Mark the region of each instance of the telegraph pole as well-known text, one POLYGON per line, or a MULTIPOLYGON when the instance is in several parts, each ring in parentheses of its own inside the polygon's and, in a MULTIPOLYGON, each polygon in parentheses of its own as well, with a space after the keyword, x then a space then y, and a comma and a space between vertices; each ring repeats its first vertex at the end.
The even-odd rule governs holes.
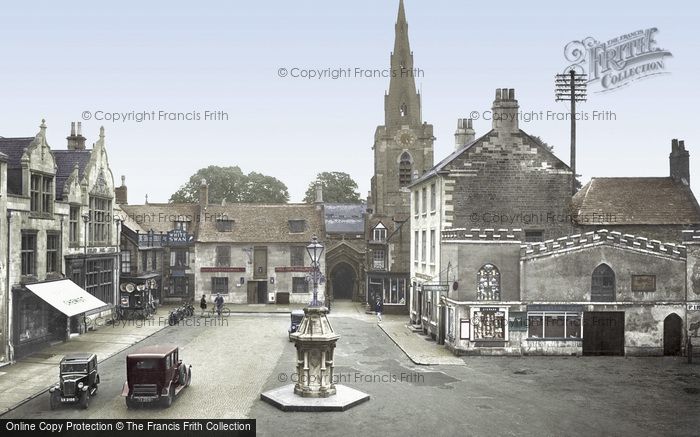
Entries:
POLYGON ((577 73, 572 69, 567 73, 561 74, 557 74, 555 78, 555 91, 556 101, 570 101, 570 119, 571 123, 570 154, 570 165, 573 174, 571 190, 574 195, 576 192, 576 116, 576 101, 586 101, 587 81, 587 75, 584 73, 577 73))

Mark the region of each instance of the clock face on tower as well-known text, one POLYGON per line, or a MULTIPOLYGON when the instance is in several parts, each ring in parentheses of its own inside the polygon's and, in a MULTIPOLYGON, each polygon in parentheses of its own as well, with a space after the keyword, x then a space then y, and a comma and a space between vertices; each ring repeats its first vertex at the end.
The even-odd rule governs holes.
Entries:
POLYGON ((395 138, 396 142, 401 145, 405 147, 412 145, 416 138, 411 132, 407 131, 403 131, 398 133, 395 138))

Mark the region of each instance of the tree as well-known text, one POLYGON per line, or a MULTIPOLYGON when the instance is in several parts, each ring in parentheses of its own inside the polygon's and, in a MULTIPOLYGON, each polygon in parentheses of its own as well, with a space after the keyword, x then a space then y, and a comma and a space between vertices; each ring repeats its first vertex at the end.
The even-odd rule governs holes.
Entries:
POLYGON ((356 191, 358 188, 357 183, 351 178, 349 174, 342 172, 323 172, 318 174, 316 179, 310 183, 305 193, 304 202, 309 203, 313 203, 316 198, 316 185, 320 183, 323 191, 323 198, 324 202, 333 203, 356 203, 360 202, 360 194, 356 191))
POLYGON ((198 170, 183 186, 170 197, 170 203, 197 203, 199 199, 199 191, 202 179, 205 179, 208 185, 208 197, 210 203, 221 203, 224 198, 227 202, 274 203, 286 203, 289 199, 288 189, 285 184, 273 177, 254 172, 245 175, 238 166, 230 167, 209 166, 198 170))

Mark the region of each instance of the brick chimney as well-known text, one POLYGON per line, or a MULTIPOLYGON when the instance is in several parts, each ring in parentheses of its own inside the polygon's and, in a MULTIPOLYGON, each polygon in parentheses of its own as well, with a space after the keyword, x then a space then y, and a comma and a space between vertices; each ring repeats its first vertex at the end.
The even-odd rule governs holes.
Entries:
POLYGON ((515 90, 504 88, 502 89, 496 89, 496 93, 492 108, 492 128, 498 132, 511 133, 519 131, 518 120, 518 112, 519 108, 517 100, 515 98, 515 90))
POLYGON ((209 201, 208 194, 208 185, 206 181, 207 180, 203 178, 201 181, 199 192, 199 200, 200 206, 203 210, 204 209, 208 206, 209 201))
POLYGON ((458 125, 457 129, 455 133, 455 144, 456 150, 467 144, 471 143, 475 138, 475 132, 472 126, 472 119, 471 118, 467 119, 458 119, 458 125))
POLYGON ((128 205, 127 198, 127 188, 125 184, 125 177, 123 174, 121 177, 121 186, 119 187, 115 187, 115 199, 117 204, 124 205, 128 205))
POLYGON ((67 146, 68 150, 85 150, 85 146, 86 138, 82 136, 82 131, 81 122, 77 122, 77 130, 76 127, 76 122, 71 122, 71 129, 70 136, 67 137, 67 146))
POLYGON ((684 140, 672 139, 672 150, 669 156, 670 166, 670 175, 673 179, 686 185, 689 185, 689 152, 685 149, 684 140))

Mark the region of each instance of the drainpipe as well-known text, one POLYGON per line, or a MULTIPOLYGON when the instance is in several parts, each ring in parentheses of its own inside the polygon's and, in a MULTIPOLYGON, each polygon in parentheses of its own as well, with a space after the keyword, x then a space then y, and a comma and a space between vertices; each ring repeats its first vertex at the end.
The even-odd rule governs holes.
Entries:
POLYGON ((10 309, 11 301, 10 274, 11 234, 11 223, 12 213, 16 210, 8 209, 7 212, 7 236, 6 240, 7 244, 6 265, 6 281, 5 304, 6 332, 7 341, 6 344, 6 351, 5 353, 8 363, 14 363, 14 348, 12 342, 12 325, 11 318, 12 314, 10 309))

